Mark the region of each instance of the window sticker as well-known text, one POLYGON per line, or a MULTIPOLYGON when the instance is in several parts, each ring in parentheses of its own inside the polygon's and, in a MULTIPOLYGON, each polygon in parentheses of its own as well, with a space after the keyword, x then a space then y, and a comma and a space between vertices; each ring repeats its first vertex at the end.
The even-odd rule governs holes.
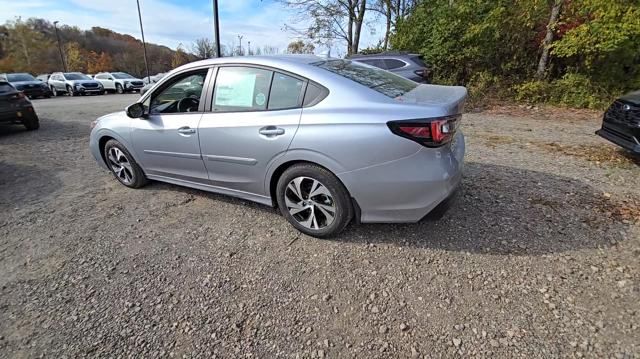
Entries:
POLYGON ((266 101, 266 97, 265 94, 261 93, 257 93, 255 97, 255 102, 258 106, 262 106, 264 105, 266 101))
POLYGON ((218 84, 215 96, 215 105, 223 106, 242 107, 253 107, 253 96, 256 79, 256 74, 241 73, 233 71, 223 71, 218 74, 218 84))

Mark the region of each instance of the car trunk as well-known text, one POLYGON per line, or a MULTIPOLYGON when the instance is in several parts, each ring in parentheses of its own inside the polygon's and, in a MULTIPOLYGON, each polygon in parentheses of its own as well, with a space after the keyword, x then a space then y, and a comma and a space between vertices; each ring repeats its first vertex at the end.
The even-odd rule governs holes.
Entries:
POLYGON ((445 116, 456 115, 462 114, 467 95, 467 91, 465 87, 457 86, 448 86, 421 84, 414 89, 397 98, 401 102, 408 104, 422 105, 440 109, 445 116))

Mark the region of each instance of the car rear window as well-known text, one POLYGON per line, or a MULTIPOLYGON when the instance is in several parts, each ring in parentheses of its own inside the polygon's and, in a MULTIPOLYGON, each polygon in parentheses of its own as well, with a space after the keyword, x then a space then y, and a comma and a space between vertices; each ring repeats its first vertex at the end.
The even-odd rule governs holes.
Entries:
POLYGON ((427 66, 422 57, 423 56, 414 56, 410 58, 414 63, 421 67, 427 67, 427 66))
POLYGON ((401 96, 417 87, 417 83, 381 69, 360 64, 355 61, 345 60, 330 60, 318 62, 311 64, 346 78, 392 98, 401 96))

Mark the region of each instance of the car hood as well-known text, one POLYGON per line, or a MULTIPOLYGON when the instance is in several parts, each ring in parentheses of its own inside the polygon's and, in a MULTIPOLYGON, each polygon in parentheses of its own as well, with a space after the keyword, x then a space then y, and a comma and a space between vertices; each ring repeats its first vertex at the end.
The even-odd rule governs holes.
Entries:
POLYGON ((21 87, 31 85, 39 85, 43 84, 43 82, 36 80, 34 81, 23 81, 11 82, 11 84, 15 87, 21 87))
POLYGON ((633 92, 624 95, 619 98, 621 100, 638 105, 640 105, 640 90, 633 92))

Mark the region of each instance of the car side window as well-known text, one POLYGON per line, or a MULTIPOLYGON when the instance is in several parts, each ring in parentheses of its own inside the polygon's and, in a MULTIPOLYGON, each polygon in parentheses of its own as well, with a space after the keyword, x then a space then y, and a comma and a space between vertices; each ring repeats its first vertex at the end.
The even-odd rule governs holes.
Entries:
POLYGON ((400 68, 405 66, 406 64, 402 61, 395 59, 384 59, 384 61, 386 65, 386 69, 390 69, 389 70, 400 68))
POLYGON ((274 74, 271 86, 271 90, 269 95, 268 110, 274 110, 295 108, 300 106, 301 95, 304 87, 304 81, 297 78, 276 72, 274 74))
POLYGON ((380 59, 369 59, 367 60, 356 60, 358 61, 366 64, 372 66, 383 69, 387 69, 386 64, 385 66, 384 60, 380 59))
POLYGON ((179 75, 174 78, 167 86, 152 94, 149 109, 149 114, 158 114, 196 112, 198 111, 201 96, 206 76, 208 70, 204 69, 179 75))
POLYGON ((265 110, 267 106, 270 86, 273 73, 272 71, 257 68, 245 67, 220 67, 217 76, 215 83, 213 106, 213 111, 227 111, 236 112, 265 110))

